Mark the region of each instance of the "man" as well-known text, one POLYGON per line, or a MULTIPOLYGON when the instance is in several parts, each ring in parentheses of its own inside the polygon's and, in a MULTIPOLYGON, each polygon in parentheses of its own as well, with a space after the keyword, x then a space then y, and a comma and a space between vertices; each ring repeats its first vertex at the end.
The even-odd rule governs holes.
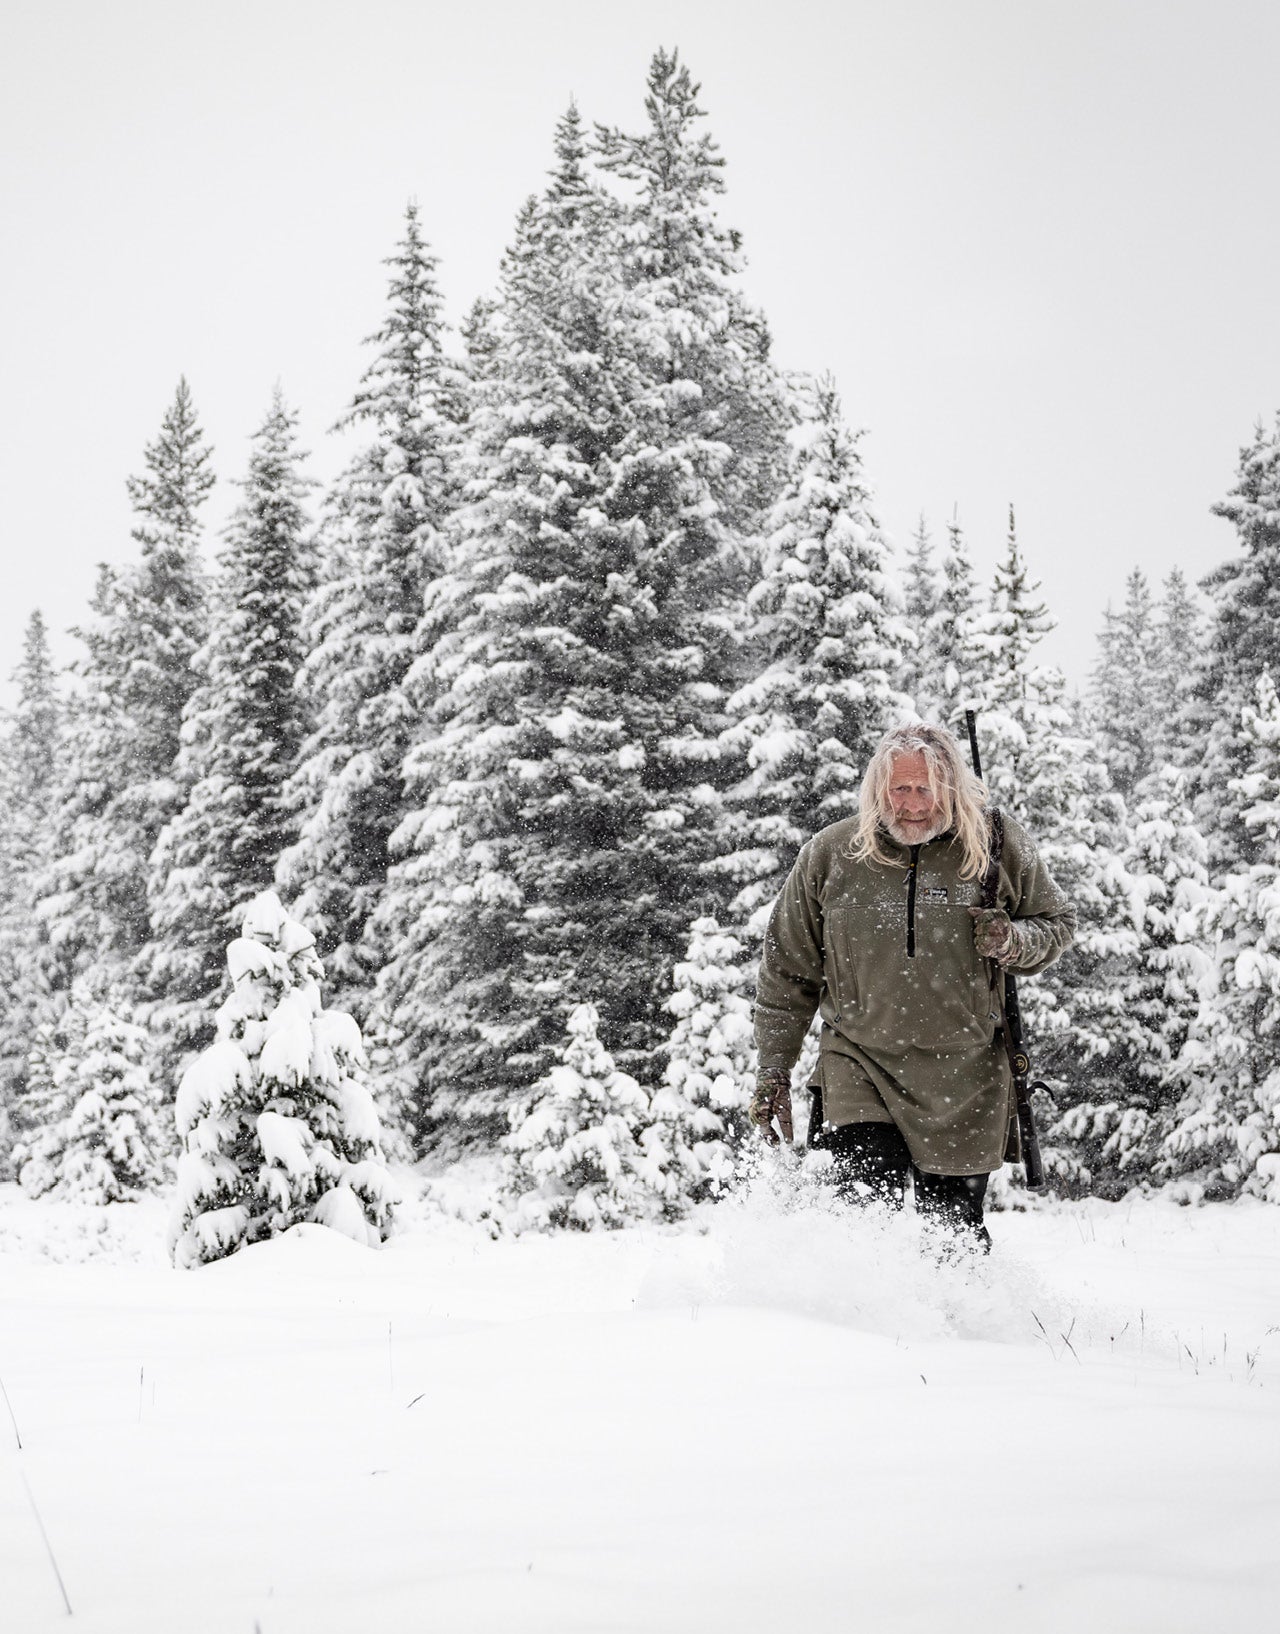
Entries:
POLYGON ((790 1075, 816 1010, 823 1021, 810 1143, 832 1151, 838 1188, 849 1199, 871 1196, 901 1206, 910 1169, 918 1210, 990 1247, 981 1213, 988 1177, 1016 1147, 1012 1079, 998 1023, 1001 971, 1041 971, 1059 957, 1075 935, 1075 912, 1045 868, 1024 828, 1005 814, 995 907, 981 904, 992 840, 983 787, 967 767, 955 738, 943 728, 919 723, 892 729, 877 747, 863 779, 858 814, 823 830, 803 847, 772 912, 759 973, 755 1025, 759 1064, 752 1118, 770 1143, 792 1138, 790 1075))

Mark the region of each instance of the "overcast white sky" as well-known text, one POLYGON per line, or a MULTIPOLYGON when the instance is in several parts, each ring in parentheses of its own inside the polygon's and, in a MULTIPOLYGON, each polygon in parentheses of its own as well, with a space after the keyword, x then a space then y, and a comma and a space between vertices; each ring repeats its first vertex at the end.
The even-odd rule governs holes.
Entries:
MULTIPOLYGON (((520 200, 543 183, 553 123, 572 94, 590 119, 638 125, 648 58, 657 45, 677 46, 694 73, 729 170, 724 218, 745 233, 748 292, 769 316, 781 365, 835 372, 879 493, 882 518, 901 547, 924 510, 938 539, 955 504, 984 571, 995 561, 1013 500, 1024 546, 1060 624, 1049 654, 1082 681, 1105 602, 1119 603, 1132 565, 1160 578, 1176 563, 1196 578, 1232 550, 1232 531, 1208 509, 1226 490, 1254 420, 1280 408, 1279 7, 1268 0, 692 0, 617 5, 605 0, 204 0, 0 0, 0 517, 5 553, 0 675, 13 669, 28 613, 37 604, 59 633, 84 615, 97 561, 127 559, 131 519, 124 484, 185 372, 224 480, 238 475, 277 378, 300 412, 316 475, 331 475, 340 452, 326 435, 365 365, 360 339, 380 322, 388 254, 416 197, 454 318, 491 285, 520 200)), ((210 509, 216 526, 236 496, 223 479, 210 509)))

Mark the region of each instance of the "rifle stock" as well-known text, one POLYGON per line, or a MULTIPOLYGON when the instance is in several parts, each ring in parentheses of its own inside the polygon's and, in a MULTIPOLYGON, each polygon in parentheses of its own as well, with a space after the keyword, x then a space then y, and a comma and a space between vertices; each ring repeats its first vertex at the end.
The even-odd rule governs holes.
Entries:
POLYGON ((1015 976, 1005 971, 1002 998, 1002 1022, 1014 1085, 1016 1110, 1026 1185, 1030 1189, 1042 1189, 1046 1182, 1031 1101, 1031 1090, 1044 1086, 1038 1081, 1034 1084, 1029 1083, 1030 1063, 1023 1042, 1022 1023, 1015 976))

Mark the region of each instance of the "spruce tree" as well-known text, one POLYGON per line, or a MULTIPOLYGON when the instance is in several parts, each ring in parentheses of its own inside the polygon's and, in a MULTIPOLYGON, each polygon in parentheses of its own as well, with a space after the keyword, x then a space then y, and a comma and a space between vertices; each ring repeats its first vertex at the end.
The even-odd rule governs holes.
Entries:
POLYGON ((1091 689, 1091 704, 1096 723, 1096 739, 1114 785, 1127 799, 1158 767, 1163 723, 1171 702, 1166 687, 1168 678, 1162 659, 1162 635, 1157 607, 1146 578, 1140 569, 1134 569, 1126 581, 1126 601, 1120 614, 1106 609, 1091 689))
POLYGON ((155 442, 145 450, 145 473, 128 481, 140 559, 116 570, 102 566, 91 606, 94 618, 77 632, 87 651, 75 666, 76 694, 68 712, 66 775, 60 794, 50 860, 39 881, 40 914, 48 926, 50 980, 64 992, 78 972, 99 992, 120 984, 127 997, 137 993, 136 960, 149 939, 148 861, 161 828, 181 802, 181 787, 173 775, 184 708, 196 682, 192 661, 206 634, 205 580, 200 557, 201 511, 213 482, 208 450, 183 379, 155 442))
POLYGON ((206 632, 205 581, 199 557, 203 530, 199 515, 215 480, 209 467, 211 455, 195 416, 187 381, 182 378, 156 442, 145 450, 146 473, 128 479, 128 495, 139 520, 133 534, 141 549, 140 569, 119 575, 116 616, 130 653, 119 678, 118 699, 133 734, 133 759, 139 770, 153 769, 155 778, 164 780, 176 756, 183 710, 192 690, 191 661, 206 632))
POLYGON ((1037 599, 1042 586, 1032 579, 1018 540, 1014 508, 1010 505, 1005 553, 995 569, 987 613, 978 617, 975 646, 983 655, 983 673, 988 696, 1003 703, 1017 719, 1021 704, 1034 705, 1036 697, 1036 678, 1031 660, 1037 645, 1056 625, 1045 604, 1037 599))
MULTIPOLYGON (((158 1098, 145 1064, 147 1036, 117 992, 98 999, 88 992, 76 994, 61 1029, 62 1041, 48 1087, 37 1081, 34 1099, 39 1102, 39 1121, 23 1142, 19 1178, 25 1190, 36 1196, 48 1193, 98 1205, 134 1199, 164 1182, 168 1141, 162 1131, 158 1098)), ((47 1034, 37 1057, 38 1064, 48 1051, 47 1034)))
POLYGON ((972 560, 957 516, 952 518, 943 552, 937 607, 923 629, 921 697, 917 702, 923 717, 960 729, 963 713, 980 691, 986 671, 987 653, 982 634, 982 622, 972 560))
POLYGON ((4 1172, 26 1080, 28 1053, 37 1024, 49 1017, 51 998, 42 957, 42 931, 35 914, 37 881, 49 861, 61 768, 63 712, 42 617, 38 611, 32 614, 25 633, 23 657, 13 676, 18 698, 6 721, 0 765, 0 1173, 4 1172))
POLYGON ((10 846, 23 873, 32 874, 43 847, 47 844, 47 829, 55 811, 60 742, 64 711, 42 614, 37 610, 31 614, 24 634, 23 655, 12 676, 18 699, 8 717, 3 768, 10 846))
POLYGON ((856 809, 860 779, 877 741, 894 719, 910 710, 910 700, 893 685, 911 641, 859 451, 857 438, 845 429, 835 384, 828 376, 816 383, 806 404, 792 471, 784 491, 768 516, 761 577, 748 596, 750 648, 761 655, 762 667, 728 702, 731 724, 720 739, 726 755, 742 776, 731 794, 724 843, 729 853, 718 866, 738 889, 729 911, 739 924, 771 903, 798 848, 816 830, 856 809))
POLYGON ((1203 646, 1203 615, 1180 568, 1171 569, 1164 582, 1158 611, 1161 659, 1166 677, 1184 684, 1193 673, 1196 659, 1203 646))
MULTIPOLYGON (((720 222, 715 205, 725 190, 723 157, 702 123, 706 116, 698 104, 699 88, 676 53, 659 49, 650 62, 645 103, 647 125, 638 134, 597 126, 597 149, 602 169, 624 182, 627 196, 620 251, 629 292, 627 331, 647 389, 644 419, 656 437, 651 446, 638 438, 636 450, 648 482, 677 479, 681 469, 660 451, 679 452, 690 467, 689 477, 713 480, 717 508, 730 529, 749 536, 785 480, 788 415, 783 384, 770 361, 770 335, 763 315, 748 305, 736 281, 743 267, 740 235, 720 222)), ((706 549, 687 514, 679 533, 684 549, 706 549)), ((677 495, 654 492, 670 506, 677 495)))
MULTIPOLYGON (((458 327, 464 350, 463 366, 468 386, 468 402, 476 404, 498 372, 501 341, 495 325, 500 306, 494 298, 483 296, 476 299, 458 327)), ((576 118, 576 108, 570 114, 576 118)))
POLYGON ((615 1228, 652 1214, 653 1199, 641 1176, 641 1154, 635 1136, 648 1108, 644 1092, 632 1077, 619 1071, 598 1037, 598 1015, 592 1005, 575 1006, 568 1017, 567 1038, 551 1068, 511 1110, 503 1184, 508 1223, 516 1230, 568 1227, 578 1229, 615 1228))
MULTIPOLYGON (((698 87, 676 54, 658 50, 649 67, 643 131, 596 130, 601 166, 632 190, 623 217, 622 262, 626 293, 621 333, 640 392, 630 406, 631 427, 616 466, 648 539, 633 587, 644 592, 631 617, 656 609, 637 655, 653 701, 667 718, 645 736, 645 783, 667 807, 647 819, 667 854, 669 904, 685 911, 651 916, 651 936, 664 986, 701 902, 724 922, 735 881, 722 868, 723 795, 742 776, 742 761, 722 741, 730 694, 742 678, 738 607, 754 564, 754 542, 788 475, 787 435, 796 417, 782 379, 770 361, 768 324, 746 301, 737 282, 742 263, 740 236, 720 222, 716 206, 724 190, 723 159, 704 125, 698 87)), ((636 1064, 647 1060, 645 1078, 663 1062, 661 1022, 647 1007, 636 1064)), ((869 516, 865 563, 872 572, 879 538, 869 516)))
POLYGON ((285 794, 285 783, 296 767, 308 720, 296 683, 302 660, 300 613, 315 576, 304 502, 307 485, 295 444, 296 419, 277 389, 270 411, 253 440, 242 501, 228 527, 212 599, 212 624, 208 639, 192 661, 201 683, 187 702, 175 779, 187 791, 185 804, 161 833, 151 861, 153 942, 147 956, 147 986, 153 997, 152 1022, 164 1041, 163 1061, 171 1072, 183 1055, 205 1043, 211 1031, 226 939, 245 903, 271 883, 279 855, 296 830, 285 794))
POLYGON ((641 1134, 644 1176, 669 1218, 680 1218, 691 1204, 720 1195, 728 1188, 743 1144, 751 1135, 747 1114, 753 1083, 754 1047, 749 992, 754 978, 741 940, 721 932, 714 918, 700 918, 692 926, 685 960, 674 967, 674 990, 667 1007, 675 1018, 664 1079, 651 1098, 648 1123, 641 1134))
POLYGON ((320 582, 307 608, 301 691, 315 703, 315 721, 288 789, 300 836, 281 858, 277 877, 316 932, 333 982, 334 1002, 365 1018, 382 952, 368 940, 369 920, 382 895, 390 857, 389 838, 406 813, 402 766, 421 707, 406 694, 406 679, 421 650, 424 596, 449 562, 446 529, 459 494, 459 437, 465 410, 465 380, 446 352, 436 258, 422 235, 417 207, 409 204, 402 239, 386 263, 391 271, 384 322, 368 342, 376 352, 340 428, 366 432, 370 438, 338 485, 325 517, 320 582))
POLYGON ((174 1109, 183 1148, 168 1242, 177 1266, 205 1264, 303 1223, 323 1224, 372 1247, 390 1234, 394 1195, 382 1157, 379 1125, 372 1097, 362 1079, 363 1051, 359 1029, 349 1014, 323 1009, 318 984, 324 973, 311 935, 268 890, 252 900, 244 914, 242 933, 226 950, 232 993, 218 1011, 217 1038, 185 1071, 174 1109))
POLYGON ((1175 567, 1167 576, 1158 608, 1158 690, 1164 706, 1158 711, 1154 727, 1155 747, 1154 758, 1157 769, 1166 766, 1194 768, 1203 749, 1202 726, 1194 699, 1206 649, 1204 615, 1181 570, 1175 567))
POLYGON ((1197 816, 1210 840, 1215 866, 1249 865, 1259 857, 1253 832, 1238 822, 1223 824, 1218 817, 1222 790, 1231 779, 1243 775, 1248 754, 1237 727, 1244 707, 1253 707, 1255 686, 1264 670, 1280 671, 1280 414, 1273 430, 1257 424, 1252 443, 1241 451, 1235 488, 1212 511, 1233 524, 1241 551, 1204 579, 1213 610, 1207 652, 1199 673, 1186 728, 1187 740, 1201 743, 1195 782, 1197 816))
POLYGON ((32 1195, 41 1195, 55 1186, 58 1176, 54 1162, 62 1146, 62 1135, 73 1104, 71 1088, 74 1052, 82 1041, 85 1020, 83 1006, 64 998, 61 1010, 38 1025, 29 1042, 22 1094, 15 1120, 19 1132, 10 1157, 13 1175, 32 1195), (29 1164, 32 1168, 24 1183, 23 1175, 29 1164))
POLYGON ((1063 678, 1055 668, 1035 662, 1036 648, 1053 623, 1023 557, 1011 511, 1006 552, 996 571, 990 611, 980 619, 977 639, 986 674, 978 695, 984 773, 995 804, 1024 821, 1048 869, 1075 905, 1080 919, 1076 941, 1059 962, 1025 984, 1021 1002, 1036 1070, 1052 1084, 1051 1103, 1040 1110, 1046 1166, 1059 1190, 1088 1190, 1093 1174, 1092 1109, 1125 1100, 1123 1051, 1112 1047, 1122 1023, 1122 989, 1137 951, 1137 934, 1128 910, 1130 885, 1124 866, 1125 806, 1080 721, 1068 705, 1063 678))
POLYGON ((608 576, 616 561, 617 531, 602 510, 604 474, 598 471, 618 407, 605 353, 608 305, 619 297, 611 266, 608 203, 587 180, 580 118, 572 107, 556 128, 556 167, 544 197, 526 203, 505 261, 491 326, 500 343, 484 396, 475 405, 470 503, 460 523, 453 571, 434 584, 423 623, 434 635, 413 677, 415 733, 403 766, 412 806, 397 835, 404 857, 391 871, 375 932, 395 952, 378 982, 374 1028, 411 1067, 404 1088, 422 1133, 446 1121, 462 1133, 501 1133, 513 1095, 549 1066, 575 992, 594 990, 574 965, 605 955, 605 938, 587 931, 581 903, 597 894, 610 836, 635 818, 636 796, 611 790, 624 733, 617 716, 625 669, 608 651, 608 576))
POLYGON ((412 1089, 426 1139, 494 1135, 554 1064, 568 1015, 589 994, 598 1008, 602 1041, 623 1068, 659 1075, 669 1028, 661 1003, 692 918, 716 905, 719 885, 711 874, 724 770, 718 738, 736 645, 730 603, 746 558, 724 518, 746 513, 764 467, 761 415, 773 391, 760 328, 749 325, 731 280, 735 252, 712 210, 720 176, 693 119, 686 75, 674 86, 660 76, 649 139, 602 137, 609 168, 635 185, 634 203, 621 206, 591 177, 581 123, 573 109, 558 125, 551 185, 522 210, 491 323, 500 345, 474 423, 475 467, 455 565, 428 607, 438 635, 414 676, 423 690, 422 732, 404 763, 416 806, 397 833, 405 854, 388 883, 385 938, 398 950, 378 986, 384 1015, 417 1076, 412 1089), (762 384, 748 412, 746 382, 762 384), (669 90, 680 107, 665 118, 669 90))
POLYGON ((1220 832, 1224 845, 1257 858, 1222 878, 1204 916, 1205 939, 1216 949, 1217 982, 1201 1004, 1180 1061, 1185 1092, 1171 1117, 1162 1152, 1164 1170, 1207 1197, 1233 1196, 1244 1192, 1280 1203, 1280 907, 1280 704, 1269 671, 1264 671, 1255 685, 1254 701, 1242 709, 1240 736, 1245 760, 1242 776, 1229 780, 1221 803, 1220 832))
POLYGON ((922 513, 908 550, 904 575, 904 623, 912 639, 904 658, 901 680, 901 688, 914 702, 918 714, 928 715, 932 700, 928 695, 926 675, 927 659, 927 633, 937 617, 940 605, 941 587, 934 561, 933 547, 926 518, 922 513))
POLYGON ((1104 1075, 1086 1067, 1092 1092, 1067 1105, 1055 1131, 1059 1171, 1096 1195, 1115 1198, 1134 1186, 1161 1179, 1165 1166, 1162 1149, 1185 1078, 1185 1050, 1213 966, 1202 940, 1205 909, 1212 896, 1208 883, 1205 841, 1192 822, 1183 774, 1169 767, 1147 778, 1144 796, 1131 814, 1123 864, 1131 890, 1115 927, 1133 935, 1137 950, 1124 961, 1111 961, 1116 1003, 1109 1031, 1104 1075))

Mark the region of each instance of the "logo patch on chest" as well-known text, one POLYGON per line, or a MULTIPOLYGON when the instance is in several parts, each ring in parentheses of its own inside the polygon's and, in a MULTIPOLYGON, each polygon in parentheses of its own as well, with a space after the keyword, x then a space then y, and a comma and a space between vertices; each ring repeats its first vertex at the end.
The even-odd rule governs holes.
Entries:
POLYGON ((949 899, 948 888, 941 886, 930 886, 922 889, 919 894, 922 901, 935 903, 947 903, 949 899))

